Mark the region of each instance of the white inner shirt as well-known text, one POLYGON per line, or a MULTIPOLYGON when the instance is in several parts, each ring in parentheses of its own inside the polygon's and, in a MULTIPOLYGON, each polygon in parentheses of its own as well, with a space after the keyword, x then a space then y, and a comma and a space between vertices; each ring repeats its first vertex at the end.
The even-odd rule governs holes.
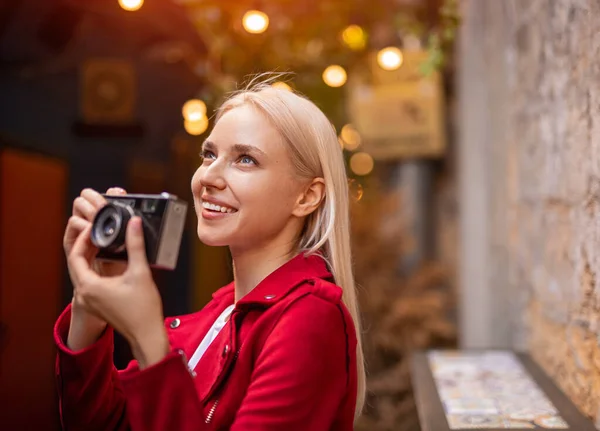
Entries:
POLYGON ((193 371, 200 360, 210 345, 220 332, 227 322, 228 318, 232 312, 236 304, 232 304, 226 308, 216 320, 205 336, 188 362, 188 367, 193 371))

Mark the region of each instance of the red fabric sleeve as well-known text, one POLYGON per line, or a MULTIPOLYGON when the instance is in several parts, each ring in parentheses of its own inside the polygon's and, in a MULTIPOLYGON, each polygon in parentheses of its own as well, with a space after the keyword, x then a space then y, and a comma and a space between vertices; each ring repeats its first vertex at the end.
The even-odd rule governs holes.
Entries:
POLYGON ((55 326, 54 336, 58 351, 56 363, 56 375, 59 399, 60 413, 63 429, 67 431, 75 431, 112 430, 119 431, 128 429, 125 411, 125 398, 120 385, 117 371, 113 364, 114 334, 112 328, 108 327, 97 341, 92 345, 82 350, 74 352, 68 348, 66 344, 71 318, 71 305, 69 305, 60 316, 55 326))

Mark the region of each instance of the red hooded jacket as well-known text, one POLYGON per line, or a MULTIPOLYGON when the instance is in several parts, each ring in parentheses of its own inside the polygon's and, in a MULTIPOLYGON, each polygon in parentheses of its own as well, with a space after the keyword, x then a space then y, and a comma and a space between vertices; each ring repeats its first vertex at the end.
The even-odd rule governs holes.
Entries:
POLYGON ((332 277, 321 257, 299 255, 272 273, 248 294, 237 302, 228 322, 210 346, 193 371, 188 368, 188 360, 214 322, 225 308, 234 303, 233 282, 214 293, 212 300, 198 313, 165 319, 172 351, 160 362, 141 371, 133 360, 124 371, 116 370, 113 363, 113 331, 109 326, 96 343, 81 351, 73 352, 66 345, 71 313, 70 306, 61 314, 55 326, 54 336, 58 349, 56 373, 62 423, 65 431, 120 430, 145 431, 266 430, 304 431, 353 430, 357 386, 355 329, 350 315, 341 301, 342 289, 329 281, 332 277))

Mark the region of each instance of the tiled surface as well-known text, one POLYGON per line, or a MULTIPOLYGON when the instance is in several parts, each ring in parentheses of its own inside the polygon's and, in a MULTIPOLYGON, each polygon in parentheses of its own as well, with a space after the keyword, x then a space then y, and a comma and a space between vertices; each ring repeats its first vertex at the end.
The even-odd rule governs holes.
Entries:
POLYGON ((555 407, 525 370, 515 355, 510 352, 483 352, 479 353, 439 352, 429 352, 429 363, 439 396, 442 402, 450 429, 483 429, 487 428, 506 429, 570 429, 560 416, 555 407))

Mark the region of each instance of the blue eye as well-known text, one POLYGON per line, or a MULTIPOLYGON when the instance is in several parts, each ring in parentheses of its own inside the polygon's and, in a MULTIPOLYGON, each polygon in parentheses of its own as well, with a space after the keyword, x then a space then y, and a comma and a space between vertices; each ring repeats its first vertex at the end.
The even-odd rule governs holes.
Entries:
POLYGON ((240 157, 240 162, 243 164, 256 164, 256 162, 252 157, 245 155, 240 157))
POLYGON ((201 155, 202 158, 205 159, 211 159, 216 158, 215 154, 212 151, 208 150, 202 150, 201 155))

